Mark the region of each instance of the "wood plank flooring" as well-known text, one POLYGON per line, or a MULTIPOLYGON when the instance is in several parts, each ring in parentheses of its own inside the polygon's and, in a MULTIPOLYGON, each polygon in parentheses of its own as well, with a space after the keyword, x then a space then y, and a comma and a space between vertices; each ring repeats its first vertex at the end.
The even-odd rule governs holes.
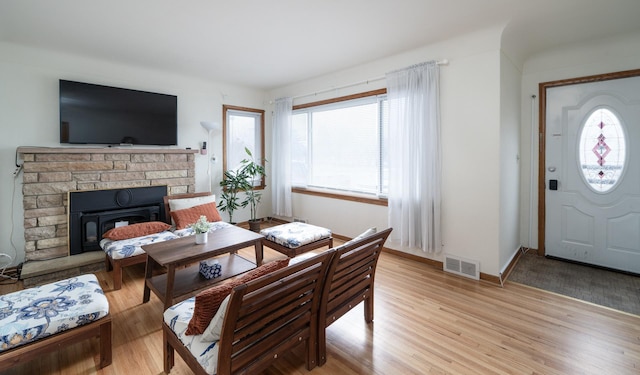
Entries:
MULTIPOLYGON (((302 351, 285 356, 265 373, 272 374, 503 374, 640 374, 640 317, 517 284, 507 282, 503 288, 487 282, 470 280, 446 273, 427 265, 383 252, 380 259, 376 279, 375 319, 373 325, 364 324, 362 305, 352 311, 328 328, 328 363, 310 372, 306 371, 302 351)), ((72 345, 33 361, 18 366, 1 374, 162 374, 162 304, 154 295, 148 304, 142 304, 144 266, 125 268, 123 288, 114 292, 110 273, 98 272, 98 277, 109 300, 113 319, 113 364, 101 370, 96 370, 98 346, 95 339, 72 345)), ((180 357, 176 355, 176 365, 170 374, 192 374, 180 357)), ((0 293, 6 293, 19 288, 20 284, 0 286, 0 293)), ((280 257, 278 253, 265 248, 265 261, 280 257)), ((242 250, 242 254, 251 257, 251 251, 242 250)))

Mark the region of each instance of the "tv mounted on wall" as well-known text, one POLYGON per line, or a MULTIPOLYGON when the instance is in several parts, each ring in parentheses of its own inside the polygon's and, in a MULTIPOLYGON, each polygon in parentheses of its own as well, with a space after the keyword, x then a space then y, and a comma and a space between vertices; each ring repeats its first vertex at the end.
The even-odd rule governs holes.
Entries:
POLYGON ((65 80, 60 80, 59 84, 60 122, 60 142, 72 144, 149 145, 177 145, 177 96, 133 90, 65 80))

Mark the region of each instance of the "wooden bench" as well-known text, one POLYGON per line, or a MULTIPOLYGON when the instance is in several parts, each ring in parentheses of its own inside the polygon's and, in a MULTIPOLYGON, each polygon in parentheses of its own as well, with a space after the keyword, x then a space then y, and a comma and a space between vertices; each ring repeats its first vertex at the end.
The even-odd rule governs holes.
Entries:
MULTIPOLYGON (((105 254, 105 265, 107 271, 113 271, 112 275, 114 286, 114 290, 118 290, 121 289, 123 277, 123 268, 129 266, 137 264, 145 264, 147 260, 147 255, 143 253, 138 255, 118 259, 110 257, 108 254, 105 254)), ((164 221, 171 225, 170 207, 169 200, 176 199, 191 198, 212 195, 208 192, 202 192, 198 193, 193 193, 177 194, 163 197, 163 201, 165 208, 165 216, 164 221)))
POLYGON ((6 311, 14 309, 14 313, 0 319, 3 329, 2 346, 18 345, 0 352, 0 372, 14 366, 37 358, 45 354, 84 340, 95 337, 99 338, 99 358, 98 369, 112 364, 112 321, 108 309, 108 302, 94 275, 81 275, 81 276, 11 293, 0 297, 0 307, 6 311), (79 325, 57 332, 62 327, 75 324, 79 325), (83 299, 75 304, 76 298, 83 299), (18 340, 26 342, 21 344, 18 340), (10 327, 15 324, 15 329, 10 327))
POLYGON ((374 286, 376 266, 383 247, 392 229, 388 228, 375 234, 350 241, 341 246, 337 247, 326 277, 320 309, 319 316, 318 349, 318 365, 322 366, 326 361, 326 328, 360 303, 364 301, 364 318, 367 323, 372 323, 374 315, 374 286))
MULTIPOLYGON (((209 345, 210 352, 218 350, 217 359, 202 358, 218 375, 241 374, 255 374, 267 368, 285 353, 303 343, 305 347, 307 369, 311 370, 317 363, 318 314, 322 287, 330 261, 335 251, 328 250, 318 255, 235 287, 230 296, 219 340, 215 346, 213 342, 209 345)), ((164 371, 168 374, 174 364, 174 349, 197 375, 207 373, 196 357, 169 326, 166 317, 163 326, 164 371)), ((197 354, 207 350, 192 348, 197 354)), ((189 335, 196 342, 201 342, 199 338, 189 335)))

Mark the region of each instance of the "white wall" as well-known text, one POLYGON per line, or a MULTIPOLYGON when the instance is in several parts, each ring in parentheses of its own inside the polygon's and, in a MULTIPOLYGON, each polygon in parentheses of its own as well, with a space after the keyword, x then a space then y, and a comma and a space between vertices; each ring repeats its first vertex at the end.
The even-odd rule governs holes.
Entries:
POLYGON ((498 263, 500 267, 499 271, 502 273, 520 247, 519 223, 520 165, 520 112, 521 70, 502 52, 500 66, 501 83, 500 102, 501 122, 500 135, 500 239, 498 263))
MULTIPOLYGON (((207 131, 200 126, 200 121, 222 121, 222 103, 255 108, 264 108, 264 93, 253 90, 221 84, 140 67, 123 65, 107 61, 101 61, 4 43, 0 43, 0 127, 1 131, 0 144, 0 181, 0 251, 15 257, 14 264, 24 260, 24 244, 21 184, 22 176, 13 178, 15 152, 18 146, 36 146, 59 147, 58 79, 66 79, 178 95, 178 148, 198 148, 201 142, 207 140, 207 131)), ((209 155, 215 154, 219 161, 211 166, 214 193, 219 194, 218 183, 222 176, 222 144, 221 133, 210 139, 209 155)), ((196 191, 208 191, 207 158, 198 154, 196 158, 196 191)), ((248 210, 237 215, 240 222, 249 218, 248 210)), ((5 264, 0 258, 0 265, 5 264)))
MULTIPOLYGON (((443 158, 443 199, 442 210, 444 251, 463 257, 480 261, 481 271, 497 275, 499 267, 498 254, 500 235, 499 210, 501 206, 500 193, 500 138, 501 134, 500 89, 500 37, 503 27, 495 27, 404 53, 335 73, 274 90, 270 94, 270 98, 301 95, 383 76, 386 72, 429 60, 449 59, 449 66, 441 66, 441 107, 443 158)), ((386 207, 306 195, 294 194, 293 205, 294 216, 306 219, 311 223, 329 227, 336 233, 351 237, 372 226, 388 228, 386 207)), ((386 87, 384 79, 366 84, 294 100, 294 105, 386 87)), ((443 255, 428 255, 417 249, 399 249, 415 255, 441 260, 443 255)))
POLYGON ((635 69, 640 69, 640 31, 603 39, 563 46, 560 48, 548 50, 530 57, 525 62, 523 68, 521 96, 521 165, 520 212, 521 219, 520 236, 523 244, 532 248, 538 248, 537 228, 538 193, 537 189, 538 177, 538 139, 537 135, 538 123, 538 103, 537 99, 533 114, 536 133, 531 140, 531 130, 531 94, 539 97, 538 88, 539 83, 571 78, 635 69), (532 190, 534 203, 533 209, 529 211, 529 201, 532 190), (530 157, 532 146, 534 151, 534 159, 530 157), (529 243, 529 228, 531 228, 531 242, 529 243), (533 182, 530 177, 533 168, 533 182))

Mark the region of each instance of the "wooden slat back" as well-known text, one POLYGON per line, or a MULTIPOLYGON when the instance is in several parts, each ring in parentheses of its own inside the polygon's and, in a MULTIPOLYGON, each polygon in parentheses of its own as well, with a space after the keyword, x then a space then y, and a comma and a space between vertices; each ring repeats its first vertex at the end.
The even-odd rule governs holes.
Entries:
POLYGON ((338 248, 328 272, 324 287, 320 313, 320 322, 327 327, 336 320, 373 293, 376 266, 383 247, 392 229, 389 228, 373 235, 364 238, 342 247, 338 248))
POLYGON ((254 374, 268 367, 285 352, 302 343, 307 345, 307 365, 309 369, 315 367, 318 315, 320 301, 325 276, 335 250, 330 249, 314 257, 234 288, 230 298, 220 340, 218 371, 220 375, 241 373, 254 374))

